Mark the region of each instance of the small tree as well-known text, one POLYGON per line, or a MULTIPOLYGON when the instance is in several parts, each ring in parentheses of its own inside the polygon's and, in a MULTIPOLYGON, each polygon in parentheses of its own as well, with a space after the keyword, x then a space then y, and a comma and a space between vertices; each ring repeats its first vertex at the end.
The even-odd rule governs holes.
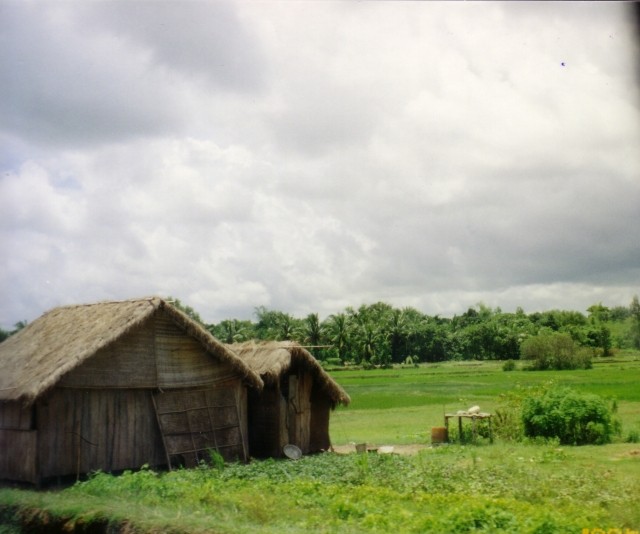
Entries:
POLYGON ((588 349, 581 348, 575 343, 569 334, 553 332, 542 333, 524 340, 521 346, 521 355, 523 359, 531 361, 530 370, 545 370, 552 369, 561 370, 568 369, 591 368, 591 355, 588 349))

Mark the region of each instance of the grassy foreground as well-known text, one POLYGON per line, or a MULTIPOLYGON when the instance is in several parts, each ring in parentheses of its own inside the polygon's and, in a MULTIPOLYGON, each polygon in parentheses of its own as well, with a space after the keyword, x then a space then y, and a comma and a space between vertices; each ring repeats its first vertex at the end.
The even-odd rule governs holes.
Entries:
MULTIPOLYGON (((158 473, 148 470, 116 476, 101 474, 64 491, 38 493, 1 490, 0 503, 19 505, 28 518, 34 509, 46 509, 64 518, 65 528, 95 522, 111 525, 112 531, 179 532, 390 532, 442 532, 581 533, 583 528, 636 528, 640 523, 640 499, 637 488, 639 466, 638 447, 620 444, 603 447, 559 448, 554 445, 497 445, 490 447, 449 446, 425 450, 414 456, 370 454, 327 454, 290 461, 266 461, 249 464, 158 473)), ((41 517, 32 517, 32 526, 43 526, 41 517)))
POLYGON ((88 480, 63 490, 38 492, 10 489, 0 490, 0 533, 19 532, 19 522, 39 532, 48 526, 67 531, 93 526, 102 532, 204 532, 227 533, 260 532, 347 532, 450 533, 493 532, 538 534, 640 531, 640 443, 624 443, 625 432, 640 428, 640 361, 632 357, 595 365, 593 370, 573 372, 503 372, 498 363, 454 364, 381 371, 340 371, 334 375, 354 399, 351 407, 333 413, 331 434, 335 443, 366 442, 373 444, 429 443, 431 426, 441 425, 443 410, 451 411, 477 404, 490 412, 499 402, 501 393, 550 380, 616 399, 624 431, 616 443, 603 446, 560 447, 555 443, 497 443, 470 446, 450 445, 425 449, 413 456, 370 454, 324 454, 293 461, 267 461, 158 473, 148 469, 119 476, 97 473, 88 480))

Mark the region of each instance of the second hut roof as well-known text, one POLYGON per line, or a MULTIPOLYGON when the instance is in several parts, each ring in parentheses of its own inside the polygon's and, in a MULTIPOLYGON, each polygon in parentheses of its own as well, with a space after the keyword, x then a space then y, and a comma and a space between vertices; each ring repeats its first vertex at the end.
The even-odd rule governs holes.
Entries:
POLYGON ((250 341, 226 345, 255 372, 261 377, 266 384, 273 384, 293 367, 302 368, 310 372, 335 404, 349 405, 351 399, 344 389, 326 372, 311 353, 297 343, 289 341, 250 341))

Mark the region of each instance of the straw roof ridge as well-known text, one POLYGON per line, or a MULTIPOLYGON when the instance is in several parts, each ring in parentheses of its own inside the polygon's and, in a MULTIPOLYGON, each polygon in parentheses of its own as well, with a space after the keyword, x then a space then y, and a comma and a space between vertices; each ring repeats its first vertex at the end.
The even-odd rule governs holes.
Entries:
POLYGON ((334 403, 349 404, 351 399, 344 389, 325 371, 313 355, 298 343, 291 341, 249 341, 226 345, 254 371, 258 374, 266 384, 273 384, 293 367, 301 366, 312 374, 334 403))
POLYGON ((159 297, 63 306, 52 309, 0 344, 0 365, 4 371, 0 374, 0 401, 22 399, 27 405, 55 384, 66 374, 98 351, 125 335, 151 317, 157 310, 164 309, 175 323, 202 344, 207 351, 231 366, 240 373, 251 386, 262 388, 262 382, 257 374, 253 372, 241 361, 235 358, 206 330, 179 310, 159 297))

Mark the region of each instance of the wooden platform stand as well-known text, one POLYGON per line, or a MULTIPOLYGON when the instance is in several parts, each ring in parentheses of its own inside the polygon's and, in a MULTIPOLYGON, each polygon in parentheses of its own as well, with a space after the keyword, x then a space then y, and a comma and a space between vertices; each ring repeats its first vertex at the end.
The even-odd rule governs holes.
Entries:
POLYGON ((458 418, 458 434, 460 442, 463 443, 463 419, 471 419, 472 423, 472 428, 473 442, 476 442, 477 438, 477 426, 476 421, 479 419, 488 419, 489 435, 490 442, 493 443, 492 430, 491 414, 481 412, 477 413, 461 412, 453 414, 444 414, 444 421, 447 434, 447 440, 449 435, 449 419, 454 418, 458 418))

